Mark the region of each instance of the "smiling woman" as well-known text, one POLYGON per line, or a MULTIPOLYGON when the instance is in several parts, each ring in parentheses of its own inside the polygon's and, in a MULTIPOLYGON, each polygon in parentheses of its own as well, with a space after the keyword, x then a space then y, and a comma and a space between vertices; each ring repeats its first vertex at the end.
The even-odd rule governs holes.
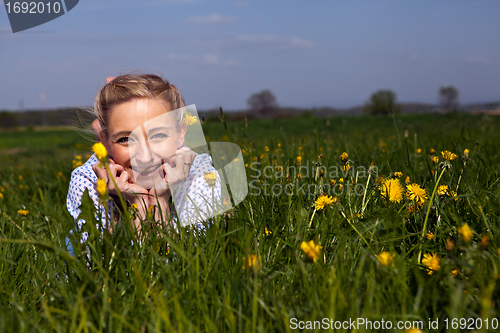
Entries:
MULTIPOLYGON (((96 207, 102 211, 114 212, 120 206, 117 198, 118 192, 126 199, 128 206, 137 207, 139 213, 135 221, 136 228, 140 231, 143 222, 149 211, 153 211, 155 220, 178 222, 182 225, 195 224, 201 226, 200 222, 213 214, 221 196, 220 178, 217 173, 218 184, 215 188, 204 181, 204 175, 209 172, 216 172, 212 165, 211 157, 207 154, 197 154, 184 145, 188 125, 184 120, 187 114, 183 99, 177 88, 158 76, 152 75, 125 75, 114 78, 101 89, 95 100, 94 111, 101 128, 99 136, 109 155, 108 171, 99 162, 95 154, 83 165, 73 171, 68 193, 67 207, 80 230, 85 221, 79 218, 82 195, 86 188, 96 207), (96 188, 98 179, 105 180, 109 193, 116 198, 107 202, 107 208, 100 204, 96 188)), ((106 222, 112 219, 109 214, 103 213, 102 226, 112 229, 106 222)), ((82 241, 86 240, 87 234, 82 232, 82 241)))

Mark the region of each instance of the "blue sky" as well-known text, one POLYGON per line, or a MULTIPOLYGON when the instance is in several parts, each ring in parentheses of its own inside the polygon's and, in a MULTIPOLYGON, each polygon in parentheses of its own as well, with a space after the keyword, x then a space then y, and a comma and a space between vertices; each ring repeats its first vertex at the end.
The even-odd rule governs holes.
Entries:
POLYGON ((42 104, 39 93, 46 94, 45 107, 89 106, 106 77, 133 71, 160 74, 179 87, 188 104, 196 104, 199 110, 222 107, 229 110, 246 108, 246 101, 251 94, 269 88, 282 106, 311 107, 329 106, 341 108, 363 104, 377 89, 392 89, 401 102, 436 103, 440 86, 453 85, 460 91, 460 103, 500 101, 500 1, 423 0, 419 1, 337 1, 333 0, 289 1, 278 0, 256 1, 152 0, 82 0, 73 10, 50 22, 13 35, 4 6, 0 11, 0 109, 39 108, 42 104))

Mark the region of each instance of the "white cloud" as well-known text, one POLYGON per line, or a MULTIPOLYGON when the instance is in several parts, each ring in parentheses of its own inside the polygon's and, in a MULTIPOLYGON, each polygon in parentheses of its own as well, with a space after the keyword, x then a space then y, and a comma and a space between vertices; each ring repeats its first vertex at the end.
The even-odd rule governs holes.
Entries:
POLYGON ((219 56, 215 54, 205 54, 203 57, 203 62, 207 64, 211 64, 216 65, 219 63, 219 56))
POLYGON ((314 47, 314 43, 298 37, 277 36, 273 35, 240 35, 236 37, 236 43, 245 46, 252 46, 266 48, 270 48, 279 50, 302 49, 309 49, 314 47))
POLYGON ((484 55, 480 54, 477 54, 473 55, 469 55, 464 57, 464 60, 468 62, 480 64, 489 64, 490 62, 484 55))
POLYGON ((412 52, 409 56, 409 60, 418 60, 419 58, 419 56, 417 54, 413 53, 412 52))
POLYGON ((211 14, 207 16, 193 16, 189 18, 188 18, 187 22, 191 24, 206 25, 227 25, 232 24, 236 22, 236 18, 227 16, 222 16, 218 14, 211 14))

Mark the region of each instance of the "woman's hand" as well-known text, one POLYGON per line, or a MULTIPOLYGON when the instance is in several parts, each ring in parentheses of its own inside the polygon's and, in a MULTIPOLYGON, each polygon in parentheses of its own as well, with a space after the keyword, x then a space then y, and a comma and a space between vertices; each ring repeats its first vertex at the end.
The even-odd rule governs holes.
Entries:
POLYGON ((163 172, 162 176, 166 182, 168 187, 173 186, 181 182, 189 176, 190 168, 196 156, 196 153, 186 147, 182 147, 177 149, 174 156, 173 156, 168 163, 163 162, 162 166, 163 172))
POLYGON ((93 165, 93 169, 96 175, 107 182, 108 186, 109 193, 117 195, 118 191, 129 201, 133 203, 140 201, 141 197, 145 195, 148 196, 148 191, 140 186, 134 183, 132 179, 130 179, 129 173, 124 170, 123 166, 116 164, 111 158, 108 165, 108 167, 110 172, 116 183, 116 188, 113 180, 109 179, 107 169, 99 167, 99 162, 93 165))

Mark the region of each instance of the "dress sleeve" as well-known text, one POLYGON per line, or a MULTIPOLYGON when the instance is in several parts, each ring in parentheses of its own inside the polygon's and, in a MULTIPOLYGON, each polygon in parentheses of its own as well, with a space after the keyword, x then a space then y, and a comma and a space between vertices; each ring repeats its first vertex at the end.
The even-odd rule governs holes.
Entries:
POLYGON ((213 216, 220 214, 221 198, 221 181, 220 176, 212 165, 211 157, 208 154, 196 155, 188 177, 182 185, 175 189, 174 194, 174 201, 177 215, 182 226, 196 224, 199 228, 203 228, 202 222, 213 216), (215 172, 217 176, 214 186, 210 186, 205 179, 205 174, 211 172, 215 172))
MULTIPOLYGON (((86 221, 78 218, 81 212, 80 208, 82 201, 82 197, 85 189, 88 189, 89 195, 93 202, 95 207, 100 213, 96 212, 96 219, 100 219, 99 214, 102 218, 101 222, 104 228, 106 225, 105 206, 99 205, 98 196, 96 189, 96 180, 94 179, 95 175, 90 167, 89 169, 86 164, 93 164, 90 159, 84 166, 76 168, 71 175, 66 203, 67 209, 70 214, 73 218, 78 231, 80 231, 86 221)), ((108 212, 112 212, 114 209, 114 205, 112 201, 108 201, 108 212)), ((83 231, 81 238, 81 242, 85 242, 88 237, 88 233, 83 231)))

